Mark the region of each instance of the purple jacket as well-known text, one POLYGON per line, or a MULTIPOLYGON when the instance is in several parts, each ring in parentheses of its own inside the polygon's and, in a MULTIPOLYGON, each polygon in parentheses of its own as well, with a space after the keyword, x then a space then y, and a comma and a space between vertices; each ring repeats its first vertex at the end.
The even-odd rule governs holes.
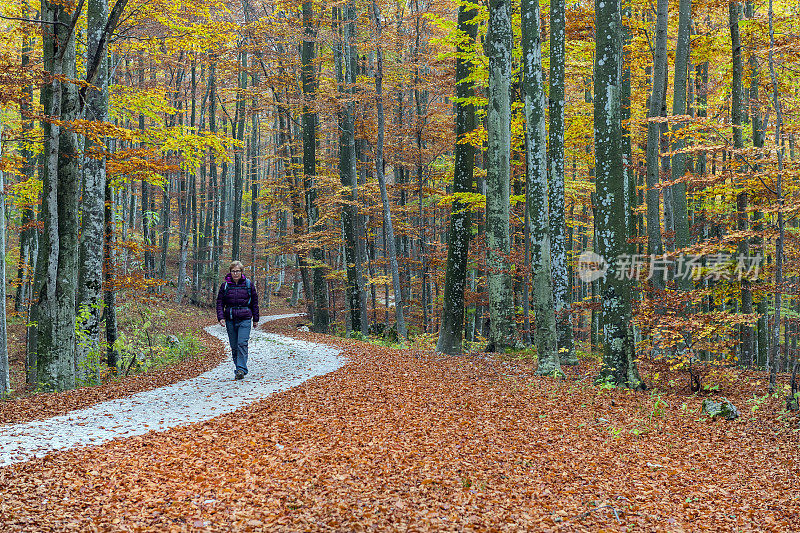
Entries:
POLYGON ((258 296, 254 285, 251 282, 249 290, 244 273, 238 283, 234 283, 229 272, 220 287, 217 297, 216 304, 217 316, 218 320, 229 319, 240 320, 252 318, 254 322, 258 322, 260 317, 258 303, 258 296))

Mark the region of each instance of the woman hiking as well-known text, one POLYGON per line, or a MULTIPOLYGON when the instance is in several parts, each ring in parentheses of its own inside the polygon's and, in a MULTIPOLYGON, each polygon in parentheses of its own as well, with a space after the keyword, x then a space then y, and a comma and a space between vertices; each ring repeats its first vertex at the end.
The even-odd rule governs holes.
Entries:
POLYGON ((217 317, 220 325, 226 328, 228 334, 235 370, 235 380, 241 380, 248 372, 247 364, 248 356, 248 344, 251 328, 257 326, 259 318, 258 296, 254 285, 250 279, 246 278, 243 272, 243 264, 239 261, 232 261, 227 275, 218 292, 216 303, 217 317))

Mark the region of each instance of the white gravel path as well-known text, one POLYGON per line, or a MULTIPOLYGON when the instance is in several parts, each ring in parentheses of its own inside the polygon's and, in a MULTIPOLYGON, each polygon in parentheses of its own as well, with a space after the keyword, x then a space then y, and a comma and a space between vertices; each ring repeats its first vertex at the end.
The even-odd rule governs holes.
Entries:
MULTIPOLYGON (((0 467, 42 456, 53 451, 84 445, 98 445, 108 441, 208 420, 265 398, 273 393, 293 387, 312 377, 329 373, 341 367, 345 362, 339 355, 339 350, 324 345, 302 341, 253 329, 249 345, 248 375, 241 381, 233 381, 234 368, 231 359, 226 330, 217 324, 206 328, 209 333, 223 341, 229 358, 219 366, 197 377, 160 388, 97 404, 91 407, 48 419, 15 424, 0 425, 0 467)), ((262 317, 263 322, 301 315, 275 315, 262 317)))

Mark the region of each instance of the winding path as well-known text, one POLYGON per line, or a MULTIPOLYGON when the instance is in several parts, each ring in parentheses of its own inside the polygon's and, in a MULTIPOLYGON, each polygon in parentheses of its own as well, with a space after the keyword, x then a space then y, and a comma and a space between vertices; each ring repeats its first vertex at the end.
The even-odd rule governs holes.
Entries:
MULTIPOLYGON (((204 421, 228 413, 267 397, 273 393, 296 386, 312 377, 332 372, 344 364, 338 350, 324 345, 294 339, 253 329, 249 345, 249 375, 242 381, 233 381, 233 366, 229 359, 217 367, 194 378, 156 389, 101 403, 57 417, 17 424, 0 425, 0 467, 43 456, 50 452, 82 445, 98 445, 114 439, 144 434, 150 431, 163 431, 172 427, 204 421)), ((208 333, 221 339, 229 356, 230 350, 225 329, 217 324, 205 328, 208 333)), ((297 316, 290 314, 262 317, 262 322, 297 316)))

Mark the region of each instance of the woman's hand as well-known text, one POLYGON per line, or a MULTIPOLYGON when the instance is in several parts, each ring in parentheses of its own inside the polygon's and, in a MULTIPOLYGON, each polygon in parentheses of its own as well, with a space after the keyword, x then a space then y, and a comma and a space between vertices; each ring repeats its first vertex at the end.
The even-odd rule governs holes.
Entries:
POLYGON ((219 324, 223 327, 225 327, 226 323, 225 325, 225 320, 223 319, 224 320, 219 320, 219 324))

